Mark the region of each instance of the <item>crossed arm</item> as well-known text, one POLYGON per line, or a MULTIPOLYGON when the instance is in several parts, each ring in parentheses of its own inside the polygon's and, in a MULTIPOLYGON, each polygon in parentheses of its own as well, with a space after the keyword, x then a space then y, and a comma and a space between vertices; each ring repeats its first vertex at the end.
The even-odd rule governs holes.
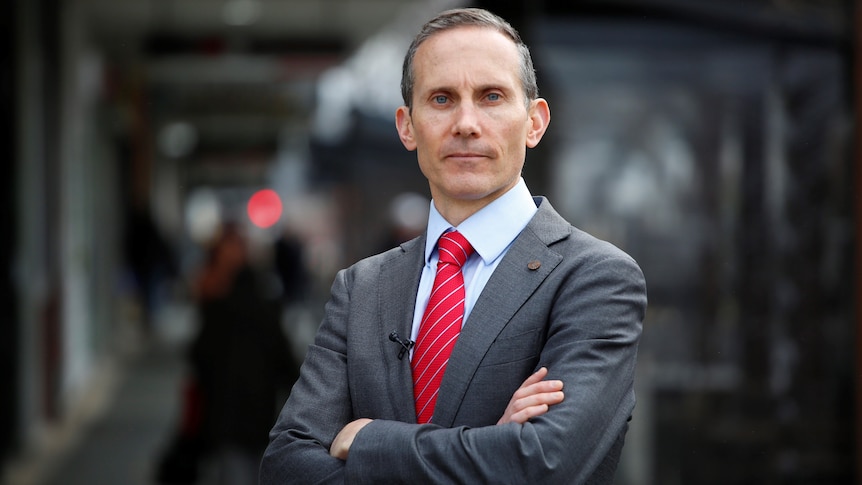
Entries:
MULTIPOLYGON (((517 423, 522 424, 532 418, 546 413, 551 405, 559 403, 564 399, 563 382, 559 380, 543 380, 548 372, 547 368, 543 367, 526 379, 512 397, 503 415, 499 420, 497 424, 517 423)), ((336 436, 329 451, 330 455, 343 460, 347 459, 350 447, 357 433, 373 420, 366 418, 361 418, 348 423, 336 436)))
MULTIPOLYGON (((303 365, 303 373, 275 426, 261 468, 261 483, 339 483, 346 479, 359 482, 392 481, 393 477, 413 480, 440 481, 475 478, 520 482, 586 482, 593 474, 613 470, 634 401, 632 383, 637 344, 646 298, 642 274, 633 262, 610 258, 578 267, 584 277, 572 281, 569 271, 550 283, 561 290, 552 294, 559 304, 551 306, 548 315, 539 314, 548 305, 536 300, 514 324, 534 319, 549 319, 548 339, 543 342, 538 362, 548 367, 554 379, 547 379, 548 370, 542 368, 519 384, 498 416, 482 416, 482 422, 498 424, 454 427, 418 426, 398 420, 395 405, 386 400, 373 400, 374 396, 387 395, 389 381, 372 378, 380 365, 374 352, 364 352, 376 344, 375 335, 361 326, 369 317, 349 313, 350 301, 375 301, 376 294, 367 294, 368 282, 356 283, 350 271, 337 276, 332 299, 327 305, 327 315, 303 365), (351 329, 355 351, 352 362, 357 385, 348 386, 347 333, 351 329), (353 419, 365 415, 381 419, 353 419), (562 382, 567 386, 564 400, 562 382)), ((506 343, 496 350, 499 361, 480 368, 470 406, 505 399, 504 385, 493 384, 507 380, 513 390, 515 360, 505 360, 506 343), (502 365, 508 366, 505 374, 495 377, 502 365)))

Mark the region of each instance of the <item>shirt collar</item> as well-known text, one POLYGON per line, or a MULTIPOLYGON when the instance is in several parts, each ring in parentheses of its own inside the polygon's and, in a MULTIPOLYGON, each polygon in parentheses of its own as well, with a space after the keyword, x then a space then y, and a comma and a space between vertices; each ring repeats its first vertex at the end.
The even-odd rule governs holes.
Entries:
MULTIPOLYGON (((461 223, 456 229, 466 237, 486 265, 496 260, 524 228, 536 212, 537 208, 522 177, 515 186, 461 223)), ((438 212, 432 200, 430 207, 425 252, 425 262, 429 263, 439 237, 447 231, 453 228, 438 212)))

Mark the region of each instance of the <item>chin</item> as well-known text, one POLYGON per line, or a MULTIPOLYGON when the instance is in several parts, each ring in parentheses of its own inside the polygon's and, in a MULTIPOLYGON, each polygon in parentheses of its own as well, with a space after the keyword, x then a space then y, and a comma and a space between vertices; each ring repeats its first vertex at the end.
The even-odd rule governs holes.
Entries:
POLYGON ((490 197, 495 198, 493 194, 499 194, 504 193, 497 189, 491 190, 486 187, 479 188, 477 187, 462 187, 458 188, 453 188, 449 193, 451 198, 464 201, 479 201, 490 197))

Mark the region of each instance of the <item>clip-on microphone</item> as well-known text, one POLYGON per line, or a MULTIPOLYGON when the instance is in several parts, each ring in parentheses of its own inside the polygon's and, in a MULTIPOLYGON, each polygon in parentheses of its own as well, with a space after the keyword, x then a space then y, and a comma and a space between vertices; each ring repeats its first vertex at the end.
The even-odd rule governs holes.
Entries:
POLYGON ((414 344, 413 340, 407 339, 401 339, 396 331, 394 331, 389 334, 389 340, 393 342, 398 343, 401 347, 398 354, 398 358, 399 360, 403 359, 404 355, 411 349, 414 344))

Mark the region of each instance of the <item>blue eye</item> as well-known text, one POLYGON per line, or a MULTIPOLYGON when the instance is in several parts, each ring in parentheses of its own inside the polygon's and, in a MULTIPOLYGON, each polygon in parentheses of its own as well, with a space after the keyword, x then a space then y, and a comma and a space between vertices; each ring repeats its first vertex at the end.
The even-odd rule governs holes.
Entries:
POLYGON ((438 104, 444 104, 446 103, 448 99, 446 96, 442 95, 437 95, 439 96, 435 96, 434 101, 438 104))
POLYGON ((489 101, 497 101, 501 99, 501 95, 500 97, 499 93, 490 93, 487 97, 489 101))

